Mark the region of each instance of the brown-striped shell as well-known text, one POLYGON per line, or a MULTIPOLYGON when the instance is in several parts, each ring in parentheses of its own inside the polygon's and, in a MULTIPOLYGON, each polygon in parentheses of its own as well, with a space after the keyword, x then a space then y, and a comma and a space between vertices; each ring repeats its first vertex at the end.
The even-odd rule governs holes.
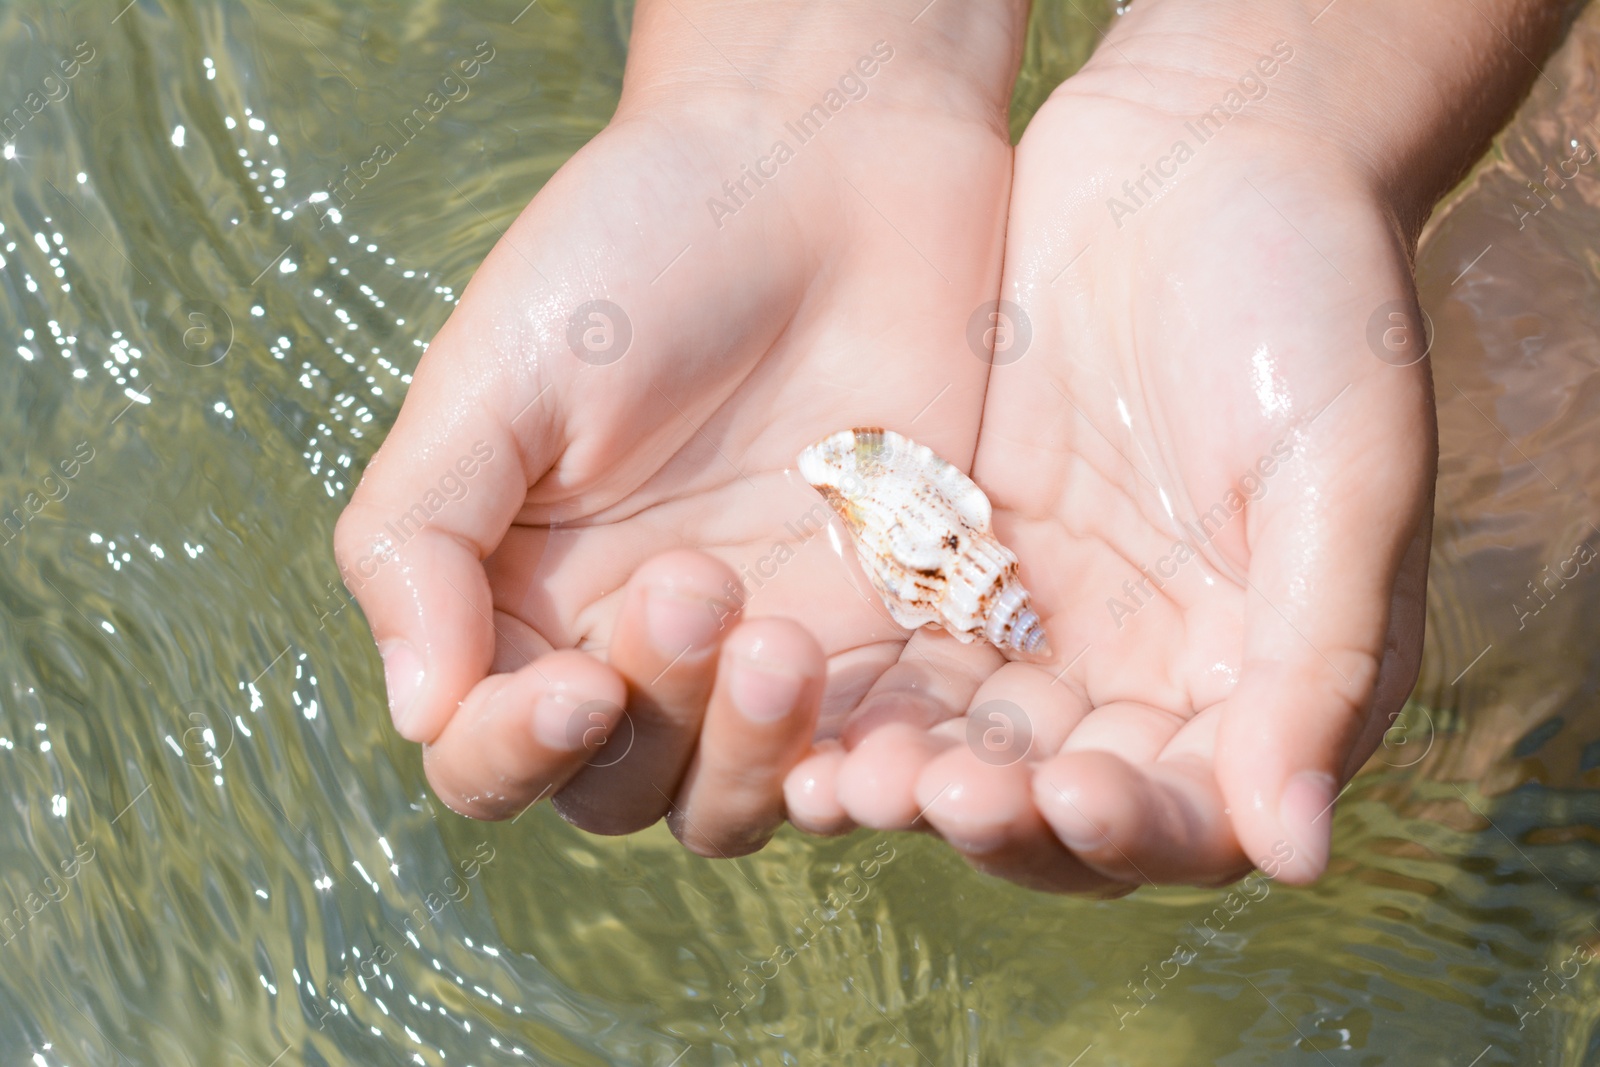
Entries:
POLYGON ((992 535, 990 502, 973 480, 929 449, 899 434, 877 427, 839 431, 801 451, 799 473, 828 500, 850 530, 862 566, 896 623, 909 629, 936 624, 966 644, 984 638, 1012 658, 1042 661, 1052 656, 1043 625, 1018 577, 1018 558, 992 535))

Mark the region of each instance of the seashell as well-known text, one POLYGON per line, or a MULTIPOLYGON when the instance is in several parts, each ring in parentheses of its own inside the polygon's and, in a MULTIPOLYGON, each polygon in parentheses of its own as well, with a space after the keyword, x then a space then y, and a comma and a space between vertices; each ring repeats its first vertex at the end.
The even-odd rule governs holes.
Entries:
POLYGON ((983 637, 1011 658, 1043 662, 1052 656, 1043 625, 1018 577, 1018 557, 994 538, 991 528, 992 508, 985 494, 964 472, 904 436, 877 427, 839 431, 803 450, 798 459, 800 474, 827 499, 851 532, 862 565, 896 623, 911 630, 936 624, 966 644, 983 637))

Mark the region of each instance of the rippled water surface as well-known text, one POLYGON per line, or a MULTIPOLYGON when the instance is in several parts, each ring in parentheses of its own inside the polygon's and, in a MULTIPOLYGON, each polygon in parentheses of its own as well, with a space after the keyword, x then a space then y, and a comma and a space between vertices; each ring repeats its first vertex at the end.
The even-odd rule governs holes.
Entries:
MULTIPOLYGON (((1561 190, 1526 187, 1597 136, 1600 12, 1587 14, 1495 151, 1433 221, 1419 258, 1444 435, 1427 661, 1417 700, 1339 807, 1331 875, 1311 891, 1145 891, 1111 905, 1044 898, 978 877, 930 841, 860 835, 818 843, 787 833, 761 855, 732 863, 693 860, 660 829, 622 841, 585 837, 541 807, 512 824, 476 825, 430 802, 416 751, 389 735, 377 659, 358 612, 342 595, 328 545, 338 508, 399 407, 414 361, 497 235, 555 168, 607 120, 619 87, 629 10, 599 0, 329 7, 282 0, 194 6, 143 0, 129 6, 10 4, 0 14, 0 109, 13 109, 0 185, 0 679, 0 788, 14 813, 0 827, 0 1057, 8 1064, 677 1064, 1406 1065, 1600 1064, 1600 799, 1596 564, 1552 585, 1583 547, 1599 549, 1600 182, 1592 164, 1561 190), (373 140, 476 54, 480 69, 334 221, 313 196, 373 154, 373 140)), ((1016 126, 1094 43, 1094 29, 1071 2, 1040 5, 1018 94, 1016 126)))

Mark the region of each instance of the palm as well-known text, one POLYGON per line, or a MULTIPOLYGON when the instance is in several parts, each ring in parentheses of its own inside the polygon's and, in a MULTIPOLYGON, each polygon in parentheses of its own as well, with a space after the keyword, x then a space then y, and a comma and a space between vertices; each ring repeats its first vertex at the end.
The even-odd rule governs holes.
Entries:
MULTIPOLYGON (((948 692, 985 715, 1020 716, 1032 735, 1028 762, 1006 770, 973 764, 959 749, 915 784, 923 804, 940 788, 964 784, 944 815, 962 836, 1004 837, 981 813, 986 803, 1004 813, 1007 791, 1031 764, 1037 809, 1092 873, 1067 858, 984 861, 999 873, 1057 885, 1094 885, 1096 873, 1123 881, 1223 879, 1284 845, 1270 775, 1301 750, 1336 744, 1350 753, 1336 772, 1347 777, 1371 751, 1414 676, 1420 628, 1414 616, 1425 556, 1413 550, 1425 513, 1432 436, 1424 376, 1375 359, 1364 338, 1372 310, 1411 292, 1403 247, 1353 191, 1274 167, 1284 150, 1245 126, 1190 160, 1162 199, 1142 205, 1117 228, 1107 207, 1105 175, 1137 177, 1152 145, 1171 145, 1174 120, 1129 105, 1073 100, 1069 90, 1046 106, 1019 147, 1004 290, 1033 328, 1029 350, 991 375, 974 474, 994 499, 997 529, 1023 560, 1023 576, 1045 618, 1058 662, 1041 667, 956 652, 948 692), (1395 574, 1412 599, 1390 614, 1395 574), (1362 616, 1390 621, 1369 634, 1347 624, 1362 616)), ((1026 837, 1028 818, 1012 815, 1007 833, 1026 837)), ((935 727, 949 740, 966 722, 935 727)))
MULTIPOLYGON (((751 611, 795 617, 815 632, 829 653, 890 662, 904 637, 843 573, 822 539, 811 543, 825 513, 814 493, 787 472, 801 447, 833 430, 860 423, 910 424, 948 454, 967 460, 973 448, 985 367, 960 341, 968 316, 998 275, 999 202, 1008 170, 1002 147, 975 131, 918 126, 841 130, 831 154, 852 164, 842 171, 823 144, 793 163, 718 230, 703 202, 739 155, 702 133, 614 127, 518 227, 547 215, 582 214, 565 201, 568 189, 621 218, 655 217, 631 235, 584 233, 529 238, 539 246, 606 247, 605 259, 623 266, 598 282, 630 318, 635 339, 626 355, 599 367, 560 351, 521 390, 529 398, 548 385, 571 435, 530 488, 515 525, 490 562, 498 604, 557 647, 606 645, 613 595, 642 562, 661 551, 684 545, 706 548, 743 572, 751 611), (871 154, 903 158, 911 141, 924 151, 931 136, 972 169, 905 188, 871 154), (653 178, 633 205, 613 185, 612 153, 653 178), (985 207, 970 211, 973 183, 990 188, 985 207), (687 247, 680 260, 655 281, 653 275, 687 247)), ((526 295, 493 297, 504 306, 524 308, 543 299, 535 278, 526 295)), ((483 270, 521 266, 514 257, 497 252, 483 270)), ((578 278, 552 278, 554 288, 569 292, 578 278)))
MULTIPOLYGON (((623 116, 558 172, 491 253, 423 361, 391 441, 404 441, 401 463, 458 456, 474 434, 500 440, 516 462, 461 500, 453 540, 472 544, 481 559, 430 560, 425 578, 451 692, 489 693, 509 673, 554 650, 578 648, 606 658, 624 607, 626 584, 647 561, 675 548, 703 549, 740 576, 707 593, 755 615, 786 615, 816 635, 829 662, 824 715, 849 708, 905 643, 876 600, 844 575, 825 535, 826 506, 788 471, 801 447, 839 428, 868 423, 906 426, 957 462, 971 462, 987 365, 964 342, 967 319, 998 285, 1010 151, 996 131, 980 124, 865 107, 842 114, 742 204, 722 191, 722 182, 770 147, 769 122, 751 122, 723 96, 714 101, 715 119, 623 116), (608 304, 579 314, 576 349, 568 341, 575 309, 597 299, 608 304), (706 203, 712 195, 738 212, 716 219, 706 203)), ((659 774, 579 772, 564 810, 583 825, 615 831, 649 824, 666 806, 667 795, 616 799, 631 789, 672 790, 693 737, 679 730, 659 774)), ((435 749, 429 774, 452 802, 483 815, 511 810, 534 795, 482 789, 482 779, 516 777, 516 769, 489 768, 482 736, 435 749)), ((408 506, 418 478, 394 473, 365 483, 346 520, 345 556, 358 555, 362 535, 408 506)), ((440 738, 455 701, 435 701, 434 720, 413 732, 420 739, 440 738)), ((369 470, 388 475, 382 452, 369 470)))

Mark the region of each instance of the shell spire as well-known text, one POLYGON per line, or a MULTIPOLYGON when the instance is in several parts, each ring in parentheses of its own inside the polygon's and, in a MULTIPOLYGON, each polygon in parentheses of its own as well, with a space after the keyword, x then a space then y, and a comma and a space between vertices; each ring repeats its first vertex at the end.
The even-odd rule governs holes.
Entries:
POLYGON ((802 451, 798 461, 801 475, 824 496, 849 529, 861 564, 896 623, 909 629, 937 625, 966 644, 984 638, 1010 658, 1041 662, 1053 657, 1044 626, 1019 578, 1017 556, 992 536, 990 501, 972 479, 927 448, 897 433, 872 426, 836 432, 802 451))

